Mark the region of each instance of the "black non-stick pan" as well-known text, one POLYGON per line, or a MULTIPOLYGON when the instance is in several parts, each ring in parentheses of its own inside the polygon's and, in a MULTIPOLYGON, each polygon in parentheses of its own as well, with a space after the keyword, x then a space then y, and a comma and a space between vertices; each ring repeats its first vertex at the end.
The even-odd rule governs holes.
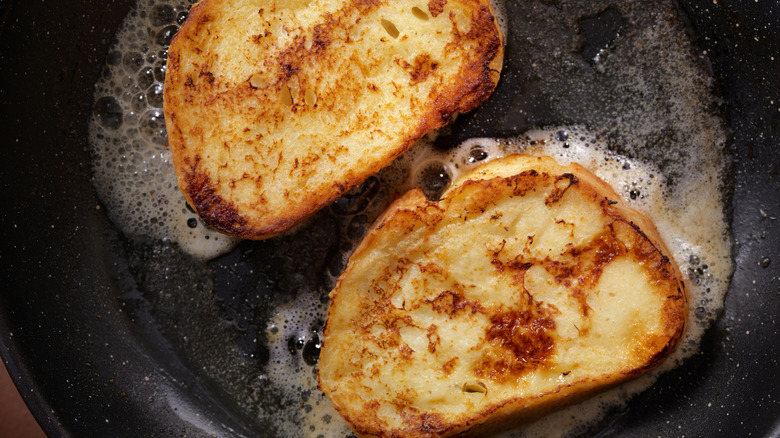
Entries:
MULTIPOLYGON (((116 31, 134 0, 1 0, 0 5, 0 137, 2 143, 0 231, 0 352, 14 381, 44 430, 51 436, 266 436, 280 433, 246 415, 253 408, 239 407, 224 386, 210 378, 216 371, 202 369, 192 354, 210 333, 209 319, 190 312, 193 299, 176 302, 176 290, 190 272, 157 272, 171 267, 175 249, 131 240, 114 226, 93 186, 88 124, 94 113, 94 85, 101 76, 116 31), (176 280, 168 283, 150 281, 153 275, 176 280)), ((721 117, 729 126, 726 197, 734 245, 735 268, 723 311, 705 335, 699 352, 584 434, 590 436, 780 437, 780 132, 780 2, 759 0, 684 1, 669 8, 685 20, 703 67, 713 76, 721 117)), ((231 341, 240 361, 210 362, 225 382, 243 383, 243 371, 268 360, 267 353, 255 347, 259 319, 272 314, 270 294, 290 293, 289 288, 304 287, 326 294, 320 272, 338 270, 322 261, 338 247, 333 224, 317 220, 300 241, 289 238, 243 244, 218 260, 199 265, 209 284, 186 285, 190 291, 209 291, 203 302, 213 302, 225 325, 235 334, 231 341), (287 250, 306 254, 293 269, 311 276, 274 277, 273 270, 290 261, 274 255, 287 250), (257 266, 266 267, 266 284, 284 284, 275 290, 257 290, 257 266)), ((512 50, 523 42, 511 39, 514 18, 522 17, 523 1, 507 2, 510 34, 507 64, 497 93, 472 116, 460 118, 448 134, 452 142, 473 136, 513 136, 532 126, 583 122, 573 117, 563 117, 543 99, 506 98, 509 90, 529 91, 529 80, 512 50), (512 104, 521 109, 513 119, 502 116, 512 104)), ((572 28, 574 34, 586 34, 593 46, 583 45, 581 51, 608 49, 623 24, 608 13, 587 20, 601 29, 572 28)), ((307 362, 316 362, 316 351, 306 359, 306 339, 291 340, 290 350, 307 362)), ((265 410, 284 412, 267 397, 254 402, 265 410)), ((545 0, 548 15, 567 4, 565 0, 545 0)))

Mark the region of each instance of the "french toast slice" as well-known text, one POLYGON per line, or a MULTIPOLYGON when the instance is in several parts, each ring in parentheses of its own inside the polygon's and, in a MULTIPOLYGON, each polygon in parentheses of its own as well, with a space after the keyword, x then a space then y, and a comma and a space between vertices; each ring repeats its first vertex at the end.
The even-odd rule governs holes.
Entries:
POLYGON ((189 203, 210 226, 229 235, 250 239, 263 239, 287 230, 381 169, 425 134, 448 123, 454 114, 473 110, 492 93, 499 78, 503 56, 503 39, 488 0, 435 0, 428 2, 405 0, 203 0, 192 7, 189 16, 170 44, 164 90, 164 110, 168 139, 179 184, 189 203))
POLYGON ((436 437, 498 429, 539 415, 652 369, 673 351, 684 332, 687 315, 687 300, 683 278, 650 220, 624 204, 611 187, 578 164, 561 165, 548 157, 513 155, 484 164, 458 179, 437 202, 426 200, 420 189, 413 189, 395 201, 374 224, 351 257, 330 296, 331 300, 319 362, 319 387, 359 436, 396 437, 436 437))

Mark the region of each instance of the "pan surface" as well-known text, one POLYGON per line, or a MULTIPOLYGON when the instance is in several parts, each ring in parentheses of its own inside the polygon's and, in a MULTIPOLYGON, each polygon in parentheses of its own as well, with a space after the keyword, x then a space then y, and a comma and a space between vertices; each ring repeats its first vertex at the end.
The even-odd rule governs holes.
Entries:
MULTIPOLYGON (((293 300, 301 288, 326 294, 327 272, 339 270, 331 261, 339 250, 338 221, 323 215, 296 237, 240 245, 235 251, 206 263, 182 261, 174 247, 126 238, 112 223, 95 189, 88 138, 95 83, 101 78, 117 29, 134 4, 133 0, 94 3, 86 0, 6 1, 0 4, 0 130, 3 145, 0 267, 3 289, 0 299, 0 354, 37 419, 50 436, 266 436, 272 430, 253 411, 283 412, 286 404, 306 405, 314 396, 303 393, 300 399, 267 399, 263 368, 272 356, 260 347, 260 321, 270 318, 280 300, 293 300), (304 251, 309 256, 296 261, 280 255, 304 251), (229 350, 233 356, 214 355, 229 350)), ((736 267, 723 313, 704 337, 700 351, 585 435, 607 436, 780 436, 780 366, 778 362, 780 295, 780 196, 780 80, 780 6, 774 3, 686 1, 679 5, 700 48, 701 62, 711 69, 724 103, 722 112, 730 127, 731 178, 729 201, 736 267)), ((449 141, 458 142, 469 137, 516 135, 535 125, 581 123, 540 99, 523 99, 535 78, 526 76, 518 57, 508 63, 496 94, 469 118, 461 118, 450 132, 449 141), (516 117, 497 117, 508 104, 527 110, 516 117)), ((316 337, 321 324, 315 323, 290 341, 289 349, 302 368, 314 370, 316 337)), ((595 51, 609 45, 610 27, 621 26, 613 7, 587 17, 601 27, 607 41, 594 45, 595 51)), ((524 15, 520 2, 507 2, 509 18, 524 15)), ((546 1, 550 15, 567 2, 546 1)), ((509 36, 517 39, 522 32, 510 26, 509 36)))

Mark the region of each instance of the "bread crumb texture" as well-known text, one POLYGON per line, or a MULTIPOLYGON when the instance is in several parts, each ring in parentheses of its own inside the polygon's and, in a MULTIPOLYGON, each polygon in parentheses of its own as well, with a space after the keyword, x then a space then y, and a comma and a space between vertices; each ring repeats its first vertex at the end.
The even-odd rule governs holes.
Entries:
POLYGON ((488 0, 435 0, 425 5, 415 1, 277 0, 202 0, 192 8, 187 20, 173 39, 168 54, 164 108, 167 132, 180 187, 205 222, 222 232, 242 238, 263 239, 288 229, 381 169, 430 130, 446 125, 454 114, 473 110, 492 93, 498 80, 503 60, 503 39, 488 0))
POLYGON ((457 434, 529 418, 650 370, 673 351, 684 330, 688 310, 683 279, 653 225, 643 215, 625 206, 609 186, 579 165, 560 166, 552 158, 515 155, 492 161, 463 176, 436 202, 427 201, 418 188, 405 194, 383 214, 354 253, 333 291, 320 359, 319 383, 338 411, 360 436, 407 437, 436 437, 457 434))

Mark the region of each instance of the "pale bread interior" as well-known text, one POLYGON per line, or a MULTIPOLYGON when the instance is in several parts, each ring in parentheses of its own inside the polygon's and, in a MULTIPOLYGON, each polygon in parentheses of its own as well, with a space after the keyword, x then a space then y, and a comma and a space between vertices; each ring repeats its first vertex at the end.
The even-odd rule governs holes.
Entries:
POLYGON ((285 231, 381 169, 430 130, 446 125, 454 114, 472 110, 491 94, 498 80, 503 56, 502 38, 488 0, 410 1, 282 0, 203 0, 193 7, 188 18, 171 43, 165 83, 165 116, 171 150, 181 189, 204 220, 218 230, 241 238, 263 239, 285 231))
POLYGON ((527 417, 529 412, 540 412, 650 370, 672 351, 685 330, 686 300, 682 278, 652 224, 636 211, 626 208, 611 188, 579 165, 561 166, 549 158, 518 155, 496 160, 463 177, 436 202, 427 202, 418 188, 406 194, 387 210, 354 253, 332 293, 319 368, 320 386, 339 411, 361 436, 448 436, 483 424, 527 417))

